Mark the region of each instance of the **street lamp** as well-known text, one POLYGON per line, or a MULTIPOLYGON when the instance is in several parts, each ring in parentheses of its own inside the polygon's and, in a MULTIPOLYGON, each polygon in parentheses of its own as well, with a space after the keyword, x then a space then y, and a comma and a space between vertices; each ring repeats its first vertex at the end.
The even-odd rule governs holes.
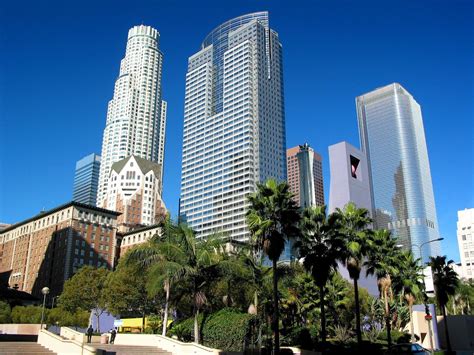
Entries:
POLYGON ((442 237, 422 243, 419 246, 415 244, 411 245, 419 248, 419 253, 420 257, 421 265, 423 268, 422 272, 423 274, 423 285, 424 295, 425 317, 426 321, 427 319, 428 324, 429 338, 430 340, 431 352, 434 352, 433 337, 431 325, 431 321, 432 317, 430 313, 429 308, 427 304, 427 300, 426 285, 425 280, 424 267, 425 263, 423 261, 422 250, 422 246, 433 242, 441 241, 445 238, 442 237))
POLYGON ((49 294, 50 290, 48 287, 43 287, 41 291, 43 295, 43 304, 42 308, 41 323, 40 329, 43 329, 44 314, 45 308, 45 303, 47 294, 49 294))

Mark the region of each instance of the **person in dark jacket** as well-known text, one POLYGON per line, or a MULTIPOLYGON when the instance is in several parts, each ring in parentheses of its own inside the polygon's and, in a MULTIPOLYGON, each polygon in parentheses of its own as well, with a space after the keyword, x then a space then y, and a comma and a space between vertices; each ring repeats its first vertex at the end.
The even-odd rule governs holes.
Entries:
POLYGON ((92 333, 93 335, 93 330, 92 325, 90 325, 86 332, 87 336, 87 343, 91 343, 92 333))
POLYGON ((116 331, 117 328, 115 328, 110 331, 111 335, 110 340, 110 344, 114 344, 115 338, 117 333, 117 329, 116 331))

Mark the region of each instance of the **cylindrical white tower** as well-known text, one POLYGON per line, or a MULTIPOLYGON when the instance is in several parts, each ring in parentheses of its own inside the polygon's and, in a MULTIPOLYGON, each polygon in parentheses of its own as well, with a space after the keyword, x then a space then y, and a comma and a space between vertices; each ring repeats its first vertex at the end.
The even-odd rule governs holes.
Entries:
POLYGON ((159 34, 157 30, 149 26, 140 25, 129 29, 125 56, 121 62, 119 75, 115 83, 113 100, 109 101, 106 125, 104 131, 102 147, 102 160, 100 172, 97 200, 98 206, 103 206, 111 167, 113 163, 131 155, 135 155, 158 163, 163 164, 166 114, 166 103, 162 101, 161 94, 162 54, 159 49, 159 34))

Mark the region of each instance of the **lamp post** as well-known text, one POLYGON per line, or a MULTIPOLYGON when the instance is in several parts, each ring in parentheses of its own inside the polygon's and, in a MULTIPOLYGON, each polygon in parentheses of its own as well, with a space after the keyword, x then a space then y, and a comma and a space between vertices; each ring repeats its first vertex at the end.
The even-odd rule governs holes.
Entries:
POLYGON ((40 329, 43 329, 44 314, 45 308, 45 303, 47 294, 49 294, 50 290, 48 287, 43 287, 41 291, 43 295, 43 304, 42 309, 41 322, 40 329))
POLYGON ((425 264, 423 261, 422 250, 422 246, 433 242, 440 241, 444 239, 443 237, 439 238, 422 243, 419 246, 415 244, 411 245, 419 248, 419 252, 422 268, 423 266, 422 274, 423 272, 423 282, 424 298, 425 314, 425 318, 428 323, 428 328, 431 351, 431 353, 434 353, 433 334, 432 335, 431 321, 432 317, 430 313, 429 308, 427 304, 427 300, 426 287, 424 269, 425 264))

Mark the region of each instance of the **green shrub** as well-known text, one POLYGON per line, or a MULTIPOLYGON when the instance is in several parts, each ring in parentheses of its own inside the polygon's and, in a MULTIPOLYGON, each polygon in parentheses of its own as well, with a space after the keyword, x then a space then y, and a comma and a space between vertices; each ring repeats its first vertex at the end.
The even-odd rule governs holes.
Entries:
MULTIPOLYGON (((409 343, 410 341, 411 335, 408 333, 396 330, 392 330, 391 333, 392 342, 395 344, 405 343, 409 343)), ((379 335, 378 339, 382 340, 387 341, 387 337, 386 330, 379 335)))
MULTIPOLYGON (((36 306, 17 306, 12 309, 11 316, 13 323, 24 324, 39 324, 41 321, 42 307, 36 306)), ((47 318, 48 310, 45 308, 45 321, 47 318)))
POLYGON ((5 301, 0 301, 0 323, 10 323, 11 321, 11 309, 8 303, 4 302, 5 301))
POLYGON ((295 327, 290 330, 290 332, 282 337, 280 343, 285 346, 297 346, 303 349, 310 350, 313 348, 312 336, 310 330, 304 327, 295 327))
MULTIPOLYGON (((199 320, 203 345, 227 351, 242 351, 247 340, 255 316, 230 308, 225 308, 217 312, 208 316, 200 315, 199 320)), ((176 335, 181 341, 190 341, 193 339, 194 325, 194 318, 190 318, 172 326, 168 333, 171 336, 176 335)))

